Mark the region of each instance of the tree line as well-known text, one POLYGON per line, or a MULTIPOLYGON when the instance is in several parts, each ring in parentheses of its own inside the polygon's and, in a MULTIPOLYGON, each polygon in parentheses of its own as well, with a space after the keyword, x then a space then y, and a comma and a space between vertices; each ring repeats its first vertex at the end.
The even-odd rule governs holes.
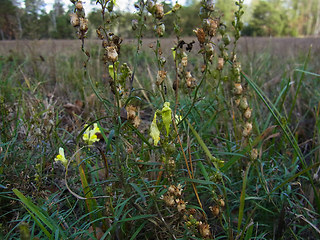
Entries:
MULTIPOLYGON (((252 0, 250 4, 245 5, 244 21, 243 26, 242 35, 247 36, 315 36, 320 34, 320 0, 252 0)), ((60 0, 56 0, 50 12, 45 12, 45 5, 43 0, 24 0, 23 6, 16 0, 0 0, 0 40, 25 39, 70 39, 75 37, 74 31, 70 24, 70 19, 69 15, 73 10, 70 6, 66 9, 60 0)), ((183 32, 183 36, 193 36, 193 29, 201 25, 198 11, 200 2, 196 0, 188 0, 186 4, 180 12, 179 24, 183 32)), ((135 13, 117 11, 113 13, 118 20, 113 27, 115 32, 119 35, 126 38, 131 38, 135 35, 131 29, 131 23, 136 17, 135 13)), ((216 17, 228 23, 233 22, 235 5, 233 0, 216 0, 216 17)), ((98 28, 102 24, 100 15, 101 11, 97 8, 88 14, 89 22, 89 32, 88 37, 95 37, 94 29, 98 28)), ((164 17, 164 23, 166 28, 165 37, 169 37, 174 35, 174 28, 172 23, 174 19, 173 15, 169 14, 164 17)), ((153 29, 150 29, 152 18, 147 16, 146 25, 145 37, 150 37, 154 36, 153 29)), ((164 4, 165 12, 169 12, 172 6, 169 4, 164 4)), ((227 29, 232 29, 232 26, 227 26, 227 29)))

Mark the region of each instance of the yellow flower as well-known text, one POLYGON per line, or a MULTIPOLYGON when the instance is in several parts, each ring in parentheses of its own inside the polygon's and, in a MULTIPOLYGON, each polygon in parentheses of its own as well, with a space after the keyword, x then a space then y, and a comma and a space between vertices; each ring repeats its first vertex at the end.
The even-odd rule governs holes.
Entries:
POLYGON ((66 158, 65 159, 64 149, 60 147, 59 149, 59 153, 54 160, 57 161, 55 162, 61 161, 62 164, 66 167, 67 167, 68 162, 66 158))
POLYGON ((182 116, 180 115, 175 114, 175 122, 176 126, 182 119, 182 116))
POLYGON ((166 129, 167 135, 168 137, 171 121, 172 123, 171 115, 172 109, 171 111, 170 104, 169 102, 165 102, 162 110, 162 119, 166 129))
MULTIPOLYGON (((89 144, 87 145, 92 145, 93 143, 98 141, 101 140, 97 137, 96 133, 101 133, 99 128, 96 122, 95 124, 94 122, 93 129, 87 128, 83 135, 83 140, 89 144)), ((87 124, 84 126, 87 127, 87 124)))
POLYGON ((154 144, 156 147, 160 139, 160 132, 157 126, 156 119, 156 114, 158 113, 155 113, 154 116, 154 118, 151 124, 150 129, 150 135, 154 141, 154 144))

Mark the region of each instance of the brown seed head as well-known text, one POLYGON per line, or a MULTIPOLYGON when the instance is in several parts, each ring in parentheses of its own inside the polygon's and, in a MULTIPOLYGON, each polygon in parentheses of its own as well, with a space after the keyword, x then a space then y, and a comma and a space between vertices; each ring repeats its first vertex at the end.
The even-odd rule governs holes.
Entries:
POLYGON ((242 133, 244 137, 246 137, 250 135, 252 131, 252 124, 248 122, 246 122, 244 128, 243 132, 242 133))
POLYGON ((83 33, 87 32, 88 28, 88 19, 84 18, 80 18, 80 31, 85 32, 83 33))
POLYGON ((178 212, 184 212, 186 209, 186 202, 185 202, 181 199, 176 199, 177 207, 178 212))
POLYGON ((219 206, 214 206, 212 207, 213 206, 209 207, 209 208, 214 216, 218 216, 220 212, 219 206))
POLYGON ((76 9, 80 11, 82 11, 83 10, 83 6, 81 1, 78 1, 75 5, 76 9))
POLYGON ((258 150, 255 148, 254 147, 251 151, 251 152, 250 156, 252 160, 256 160, 258 157, 258 150))
POLYGON ((218 64, 217 68, 218 70, 222 70, 224 65, 224 58, 218 58, 218 64))
POLYGON ((202 237, 205 238, 209 238, 210 236, 210 228, 209 224, 203 223, 201 222, 199 226, 199 230, 202 237))
POLYGON ((117 54, 116 47, 114 46, 109 46, 106 48, 107 54, 107 59, 112 62, 116 62, 118 59, 118 52, 117 54))
POLYGON ((196 28, 196 29, 192 31, 195 33, 200 44, 203 44, 205 41, 205 33, 203 29, 201 28, 196 28))
POLYGON ((155 14, 156 18, 161 19, 163 18, 164 14, 163 4, 155 4, 155 14))
POLYGON ((234 94, 239 95, 241 95, 243 91, 243 89, 241 83, 235 83, 234 86, 234 94))
POLYGON ((181 62, 183 67, 186 67, 188 62, 188 58, 189 57, 186 56, 182 57, 182 58, 181 62))
POLYGON ((219 199, 218 202, 221 207, 224 207, 225 205, 225 203, 223 199, 219 199))
POLYGON ((245 111, 243 115, 246 119, 250 119, 251 117, 252 111, 253 110, 248 107, 245 111))
POLYGON ((167 76, 167 72, 163 70, 159 70, 161 71, 158 71, 156 83, 158 86, 161 85, 166 78, 167 76))
POLYGON ((80 25, 80 21, 76 13, 71 13, 70 16, 70 22, 73 27, 76 27, 80 25))
POLYGON ((207 18, 209 19, 204 19, 203 21, 203 25, 205 30, 208 34, 211 37, 215 36, 216 32, 218 28, 219 22, 219 20, 217 19, 207 18))

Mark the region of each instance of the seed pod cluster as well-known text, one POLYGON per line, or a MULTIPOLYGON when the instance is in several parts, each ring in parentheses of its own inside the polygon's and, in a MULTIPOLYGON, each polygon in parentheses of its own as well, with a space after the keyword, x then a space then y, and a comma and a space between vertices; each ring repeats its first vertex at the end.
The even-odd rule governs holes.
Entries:
POLYGON ((242 118, 244 121, 242 132, 242 136, 246 138, 247 138, 251 135, 252 131, 252 125, 251 120, 252 114, 252 110, 249 105, 247 97, 245 95, 245 89, 242 83, 241 82, 241 65, 236 59, 236 55, 234 55, 233 60, 235 61, 232 66, 231 74, 232 74, 231 78, 233 81, 233 87, 232 92, 234 96, 234 100, 235 104, 238 108, 242 115, 242 118))
POLYGON ((180 213, 184 213, 186 210, 186 208, 187 202, 186 202, 181 198, 183 189, 181 184, 176 185, 178 186, 172 185, 170 185, 166 194, 161 196, 160 199, 162 199, 168 207, 176 207, 178 212, 180 213))
MULTIPOLYGON (((197 38, 200 45, 201 51, 202 53, 208 61, 212 63, 213 58, 215 50, 212 42, 212 38, 217 35, 216 34, 220 24, 220 17, 212 17, 213 15, 214 9, 214 5, 213 1, 209 0, 202 0, 201 2, 201 6, 199 14, 202 20, 202 26, 193 30, 197 38)), ((221 60, 220 63, 220 67, 218 68, 221 68, 221 60)))
POLYGON ((77 34, 79 38, 80 39, 84 39, 88 30, 88 20, 89 19, 85 18, 85 12, 83 6, 82 1, 75 1, 74 3, 75 9, 74 13, 71 13, 70 16, 70 22, 73 27, 77 29, 77 34))

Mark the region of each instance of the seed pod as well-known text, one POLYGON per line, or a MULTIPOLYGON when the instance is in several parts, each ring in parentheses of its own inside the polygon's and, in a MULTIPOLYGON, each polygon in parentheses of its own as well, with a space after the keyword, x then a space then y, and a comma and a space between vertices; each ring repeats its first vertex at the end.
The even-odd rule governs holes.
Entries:
POLYGON ((203 44, 205 41, 205 33, 203 29, 201 28, 196 28, 196 29, 192 31, 195 33, 200 44, 203 44))
POLYGON ((165 79, 167 75, 167 72, 165 71, 158 71, 156 83, 158 86, 162 84, 165 79))
POLYGON ((118 59, 118 54, 116 50, 116 47, 114 46, 110 46, 106 48, 107 54, 107 59, 112 62, 116 62, 118 59))
POLYGON ((243 97, 240 102, 240 107, 241 109, 246 110, 248 108, 248 104, 247 99, 246 97, 243 97))
POLYGON ((82 18, 80 18, 80 31, 84 32, 85 33, 88 29, 88 19, 82 18))
POLYGON ((210 228, 209 224, 203 223, 202 222, 199 226, 200 233, 203 238, 209 238, 210 236, 210 228))
POLYGON ((70 13, 70 22, 73 27, 76 27, 80 25, 80 21, 76 13, 72 13, 71 15, 70 13))
POLYGON ((214 48, 212 43, 206 43, 205 45, 205 49, 207 56, 209 56, 213 55, 214 51, 214 48))
POLYGON ((210 11, 214 11, 214 4, 213 0, 207 0, 205 4, 206 9, 210 11))
POLYGON ((258 157, 258 150, 255 148, 254 147, 251 151, 251 152, 250 156, 252 160, 256 160, 258 157))
POLYGON ((78 1, 75 5, 76 9, 80 11, 82 11, 83 10, 83 6, 81 1, 78 1))
POLYGON ((138 28, 138 20, 134 19, 133 19, 131 23, 132 25, 132 30, 136 31, 135 30, 138 28))
POLYGON ((170 185, 168 189, 168 191, 171 195, 175 195, 174 194, 176 190, 175 188, 177 188, 173 185, 170 185))
POLYGON ((234 94, 239 95, 241 95, 243 91, 243 89, 241 83, 235 83, 234 86, 234 94))
POLYGON ((209 19, 204 19, 203 22, 204 29, 208 34, 208 35, 212 37, 215 36, 219 21, 217 19, 207 18, 209 19))
POLYGON ((207 67, 204 63, 201 67, 201 72, 203 73, 206 69, 207 67))
POLYGON ((224 65, 224 59, 222 58, 218 58, 218 64, 217 68, 218 70, 222 70, 224 65))
POLYGON ((102 40, 103 38, 104 40, 104 37, 101 33, 100 29, 97 29, 96 32, 98 36, 98 38, 102 40))
POLYGON ((241 99, 240 98, 236 98, 234 101, 236 106, 238 107, 240 104, 241 99))
POLYGON ((181 62, 183 67, 186 67, 188 62, 188 58, 186 55, 184 58, 183 56, 181 62))
POLYGON ((246 122, 244 128, 243 132, 242 133, 244 137, 246 137, 250 135, 252 130, 252 124, 248 122, 246 122))
POLYGON ((179 212, 184 212, 186 209, 186 204, 182 199, 178 199, 176 200, 177 206, 178 213, 179 212))
POLYGON ((224 207, 225 205, 225 203, 223 199, 219 199, 218 202, 221 207, 224 207))
POLYGON ((147 5, 147 10, 151 13, 153 13, 155 10, 155 6, 153 0, 148 0, 147 5))
POLYGON ((243 115, 246 119, 250 119, 251 117, 252 111, 253 110, 248 107, 245 111, 243 115))
POLYGON ((163 66, 164 66, 164 65, 166 62, 166 58, 162 56, 159 58, 160 65, 163 66))
POLYGON ((106 48, 108 45, 108 44, 107 40, 103 40, 102 43, 102 47, 106 48))
POLYGON ((214 206, 212 207, 213 206, 209 207, 209 208, 214 216, 218 216, 220 212, 219 206, 214 206))
POLYGON ((162 37, 164 35, 165 29, 165 25, 163 23, 159 24, 156 28, 156 32, 159 37, 162 37))
POLYGON ((164 14, 163 4, 156 4, 155 7, 155 14, 156 18, 161 19, 163 18, 164 14))

